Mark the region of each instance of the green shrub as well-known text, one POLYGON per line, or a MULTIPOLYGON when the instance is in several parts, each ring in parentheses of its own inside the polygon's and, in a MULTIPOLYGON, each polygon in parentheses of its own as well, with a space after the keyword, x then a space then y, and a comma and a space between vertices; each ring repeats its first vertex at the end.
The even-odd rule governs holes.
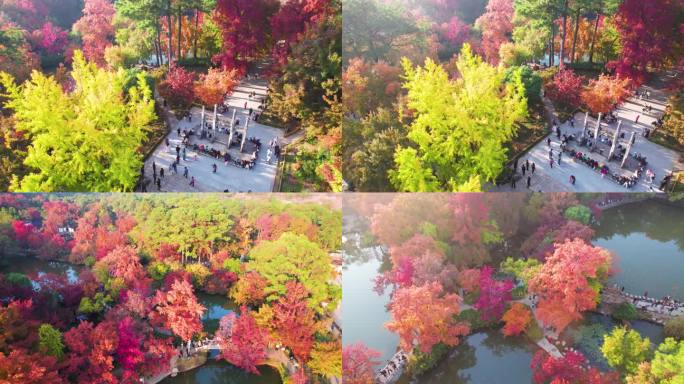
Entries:
POLYGON ((527 294, 527 290, 525 286, 516 286, 511 292, 513 300, 519 300, 524 298, 527 294))
POLYGON ((542 339, 543 337, 543 332, 541 328, 535 319, 533 318, 530 322, 525 331, 526 335, 535 342, 542 339))
POLYGON ((21 273, 17 273, 11 272, 6 275, 6 281, 13 285, 23 286, 25 287, 29 287, 31 286, 31 282, 29 278, 25 275, 21 273))
POLYGON ((631 303, 626 302, 621 304, 616 307, 612 314, 613 317, 619 320, 633 320, 637 318, 638 314, 635 306, 631 303))
POLYGON ((148 268, 148 273, 154 280, 159 281, 163 280, 166 275, 170 272, 171 268, 170 266, 164 263, 160 262, 153 262, 148 268))
POLYGON ((240 266, 241 264, 239 259, 233 258, 229 258, 224 261, 223 268, 231 272, 236 273, 236 274, 240 272, 240 266))
POLYGON ((408 369, 412 374, 417 375, 424 373, 435 366, 449 351, 449 347, 442 343, 434 345, 430 353, 423 353, 418 348, 414 349, 413 353, 409 361, 408 369))
POLYGON ((525 65, 521 65, 523 66, 511 67, 506 71, 505 80, 507 82, 511 81, 515 73, 518 71, 520 72, 522 81, 525 88, 525 95, 530 103, 539 101, 542 84, 542 77, 527 66, 525 65))
POLYGON ((64 355, 64 346, 62 342, 62 335, 60 331, 56 329, 50 324, 42 324, 39 328, 39 345, 47 354, 55 357, 60 358, 64 355))
POLYGON ((461 312, 456 318, 460 321, 466 322, 470 325, 471 331, 487 328, 495 326, 498 322, 498 320, 482 321, 480 312, 474 309, 466 309, 461 312))
POLYGON ((680 315, 680 316, 673 318, 669 320, 665 323, 664 332, 665 336, 674 338, 678 340, 684 340, 684 315, 680 315))
POLYGON ((586 225, 590 223, 591 217, 591 210, 587 207, 583 205, 578 205, 567 208, 565 212, 565 217, 570 220, 574 220, 586 225))

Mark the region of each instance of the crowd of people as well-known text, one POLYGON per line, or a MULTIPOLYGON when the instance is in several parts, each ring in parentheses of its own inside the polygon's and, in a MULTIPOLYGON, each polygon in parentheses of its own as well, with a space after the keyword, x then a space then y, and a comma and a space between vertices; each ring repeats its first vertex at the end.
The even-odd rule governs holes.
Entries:
POLYGON ((408 357, 405 352, 400 350, 390 360, 376 375, 376 382, 383 384, 391 382, 395 378, 397 377, 397 373, 401 374, 403 367, 408 363, 408 357))
POLYGON ((636 308, 665 315, 675 316, 680 315, 684 315, 684 303, 671 297, 670 295, 660 298, 649 297, 647 291, 642 295, 636 295, 625 292, 625 288, 623 285, 620 289, 620 294, 629 299, 636 308))
POLYGON ((188 358, 194 356, 197 352, 205 347, 213 344, 215 341, 206 337, 202 339, 197 341, 192 341, 192 340, 187 343, 182 344, 178 349, 178 353, 177 358, 188 358))

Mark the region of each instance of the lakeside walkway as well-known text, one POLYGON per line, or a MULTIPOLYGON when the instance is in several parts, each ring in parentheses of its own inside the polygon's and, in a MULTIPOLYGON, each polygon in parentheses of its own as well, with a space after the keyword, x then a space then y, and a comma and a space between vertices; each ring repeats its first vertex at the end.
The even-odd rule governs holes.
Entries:
POLYGON ((637 308, 637 312, 642 316, 644 320, 650 321, 658 324, 663 325, 670 319, 680 316, 684 316, 684 304, 675 300, 664 298, 654 298, 641 295, 635 295, 621 290, 614 286, 603 288, 600 313, 608 312, 605 306, 613 306, 625 303, 631 303, 637 308))

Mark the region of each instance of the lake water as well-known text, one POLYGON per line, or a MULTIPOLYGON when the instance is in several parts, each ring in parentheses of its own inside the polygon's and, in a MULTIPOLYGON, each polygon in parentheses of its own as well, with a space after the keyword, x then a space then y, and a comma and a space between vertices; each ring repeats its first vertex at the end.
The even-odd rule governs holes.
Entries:
POLYGON ((670 295, 679 300, 684 300, 684 225, 682 221, 684 214, 684 208, 654 200, 622 206, 605 211, 596 227, 596 236, 593 244, 609 249, 617 256, 615 262, 617 270, 610 282, 625 287, 626 291, 635 294, 642 294, 647 291, 650 297, 659 297, 670 295))

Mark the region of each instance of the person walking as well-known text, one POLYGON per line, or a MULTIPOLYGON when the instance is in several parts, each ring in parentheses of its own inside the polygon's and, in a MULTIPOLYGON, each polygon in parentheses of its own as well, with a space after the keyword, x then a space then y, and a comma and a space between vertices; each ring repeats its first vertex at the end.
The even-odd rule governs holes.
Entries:
POLYGON ((530 164, 529 159, 526 159, 525 164, 525 168, 526 166, 527 171, 529 171, 530 164))
POLYGON ((547 139, 547 144, 550 148, 551 146, 551 139, 549 136, 547 139))
POLYGON ((576 179, 574 175, 571 175, 570 177, 570 181, 571 185, 573 185, 574 187, 576 180, 576 179))
POLYGON ((158 191, 162 190, 161 189, 161 179, 159 179, 161 178, 157 179, 156 183, 158 191))
POLYGON ((559 152, 558 155, 558 164, 560 167, 561 163, 562 152, 559 152))
POLYGON ((181 135, 181 130, 179 126, 177 129, 177 134, 179 138, 181 135))
POLYGON ((183 176, 187 179, 188 177, 189 171, 187 166, 184 167, 184 172, 183 176))
POLYGON ((512 178, 511 183, 512 188, 515 189, 516 189, 516 183, 515 174, 512 178))
POLYGON ((217 171, 217 166, 214 162, 214 164, 212 164, 212 173, 216 173, 217 171))
POLYGON ((528 176, 527 179, 527 188, 530 189, 531 185, 531 176, 528 176))
POLYGON ((186 148, 184 147, 182 151, 182 157, 183 161, 186 161, 186 148))
POLYGON ((168 138, 168 136, 165 140, 166 147, 168 148, 170 146, 170 142, 168 138))
POLYGON ((178 156, 180 153, 181 148, 180 147, 178 144, 176 147, 176 152, 178 156))
POLYGON ((522 175, 525 176, 526 172, 526 168, 524 164, 521 167, 522 175))
POLYGON ((534 162, 532 162, 531 165, 531 173, 534 174, 535 172, 536 166, 534 162))
POLYGON ((175 161, 172 165, 174 174, 177 174, 178 173, 177 168, 177 164, 175 161))
POLYGON ((639 124, 638 123, 640 116, 641 115, 637 115, 637 117, 635 119, 635 124, 639 124))
POLYGON ((164 168, 162 167, 160 167, 160 178, 164 178, 164 168))
POLYGON ((549 149, 549 159, 552 160, 553 158, 553 149, 549 149))
POLYGON ((194 188, 195 186, 195 179, 193 175, 189 184, 189 185, 194 188))
POLYGON ((549 162, 550 164, 550 168, 553 169, 554 162, 553 158, 550 158, 549 162))
POLYGON ((153 170, 153 173, 156 177, 156 164, 153 160, 152 166, 153 170))

